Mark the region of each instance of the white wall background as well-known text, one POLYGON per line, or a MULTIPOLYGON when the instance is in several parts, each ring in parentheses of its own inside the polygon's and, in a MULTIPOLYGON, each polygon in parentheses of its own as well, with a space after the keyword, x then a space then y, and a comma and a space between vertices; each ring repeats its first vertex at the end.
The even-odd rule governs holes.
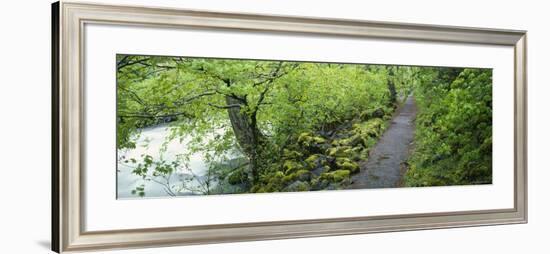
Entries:
MULTIPOLYGON (((176 6, 195 9, 357 19, 528 30, 529 70, 529 224, 376 234, 269 241, 118 251, 108 253, 294 253, 340 253, 344 251, 382 253, 548 253, 550 249, 547 243, 550 224, 550 200, 546 195, 550 194, 550 174, 547 156, 549 138, 550 78, 546 71, 550 66, 546 60, 550 55, 550 33, 547 27, 550 19, 545 1, 528 0, 520 1, 490 1, 462 0, 458 1, 398 0, 357 1, 345 0, 308 1, 304 0, 222 0, 216 1, 198 0, 162 1, 156 0, 119 1, 96 0, 108 2, 143 3, 160 6, 176 6)), ((0 13, 0 128, 0 253, 49 253, 50 225, 50 0, 21 0, 3 3, 0 13)))

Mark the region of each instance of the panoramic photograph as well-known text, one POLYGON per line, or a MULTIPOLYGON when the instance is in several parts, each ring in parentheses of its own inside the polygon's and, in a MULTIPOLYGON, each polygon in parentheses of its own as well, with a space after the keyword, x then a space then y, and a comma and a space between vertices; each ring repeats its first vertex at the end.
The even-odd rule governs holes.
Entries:
POLYGON ((412 187, 492 184, 492 69, 419 66, 208 58, 117 54, 116 59, 116 117, 117 195, 118 199, 204 195, 241 194, 412 187))

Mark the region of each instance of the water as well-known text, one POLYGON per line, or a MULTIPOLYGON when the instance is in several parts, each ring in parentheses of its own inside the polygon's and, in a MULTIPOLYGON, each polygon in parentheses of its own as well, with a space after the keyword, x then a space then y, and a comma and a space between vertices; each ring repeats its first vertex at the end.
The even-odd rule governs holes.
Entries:
MULTIPOLYGON (((141 154, 147 154, 153 157, 153 161, 157 161, 161 158, 168 162, 176 160, 176 155, 188 152, 185 137, 181 143, 178 137, 167 143, 166 151, 161 151, 163 146, 171 132, 169 125, 161 125, 142 129, 141 133, 136 143, 136 149, 130 149, 118 150, 118 157, 123 156, 127 159, 135 158, 138 162, 143 161, 141 154)), ((131 163, 125 163, 121 160, 118 164, 117 183, 117 193, 118 198, 136 198, 138 196, 131 193, 135 188, 143 184, 145 188, 146 197, 165 197, 170 195, 165 190, 163 185, 152 181, 145 181, 139 176, 132 174, 135 165, 131 163)), ((206 174, 208 166, 205 162, 205 153, 195 153, 190 156, 188 164, 193 173, 198 176, 202 176, 206 174)), ((174 172, 170 177, 170 182, 175 185, 191 173, 184 169, 178 172, 174 172)), ((189 192, 175 193, 176 195, 194 194, 189 192)), ((198 184, 196 181, 188 184, 198 184)), ((161 177, 156 179, 163 180, 161 177)))

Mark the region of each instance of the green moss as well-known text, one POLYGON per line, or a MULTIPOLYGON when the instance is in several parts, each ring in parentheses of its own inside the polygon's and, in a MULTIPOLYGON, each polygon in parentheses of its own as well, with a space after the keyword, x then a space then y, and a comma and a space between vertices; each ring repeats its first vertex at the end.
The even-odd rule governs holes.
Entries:
POLYGON ((334 156, 334 153, 335 155, 338 149, 337 147, 332 147, 328 149, 327 149, 326 153, 328 154, 326 155, 333 156, 334 156))
POLYGON ((283 177, 282 181, 285 183, 291 182, 292 181, 296 179, 297 178, 296 174, 289 174, 291 175, 287 175, 283 177))
POLYGON ((350 171, 346 170, 337 170, 331 173, 333 182, 340 182, 350 177, 350 171))
POLYGON ((359 165, 357 163, 353 162, 343 162, 339 167, 344 170, 348 170, 352 173, 355 173, 359 171, 359 165))
POLYGON ((320 156, 319 154, 314 154, 310 156, 305 160, 305 161, 310 168, 315 168, 317 166, 317 162, 320 156))
POLYGON ((280 171, 275 171, 277 172, 273 173, 273 177, 276 178, 282 179, 280 178, 284 177, 284 173, 280 171))
POLYGON ((353 135, 353 136, 349 138, 348 145, 353 146, 357 146, 362 144, 363 143, 363 139, 361 135, 353 135))
POLYGON ((286 175, 282 177, 282 182, 285 183, 286 183, 297 180, 297 179, 304 180, 309 180, 310 176, 310 172, 307 170, 302 169, 293 173, 286 175))
POLYGON ((326 139, 322 137, 318 136, 315 136, 314 134, 307 132, 303 133, 301 133, 298 138, 298 143, 303 146, 308 147, 315 146, 313 145, 318 145, 322 144, 326 142, 326 139))
POLYGON ((312 134, 308 132, 303 132, 305 133, 301 133, 298 138, 298 142, 301 143, 309 142, 312 138, 312 134))
POLYGON ((326 142, 326 139, 323 138, 318 136, 314 136, 316 137, 313 137, 312 141, 317 144, 321 144, 326 142))
POLYGON ((311 179, 310 184, 312 186, 314 186, 318 184, 319 182, 319 178, 313 178, 315 179, 311 179))
POLYGON ((336 159, 336 164, 339 170, 340 169, 347 170, 351 172, 351 173, 355 173, 359 171, 359 165, 355 162, 348 158, 344 158, 341 157, 337 158, 336 159))
POLYGON ((283 155, 285 158, 296 159, 303 157, 303 154, 297 151, 286 149, 283 150, 283 155))
POLYGON ((298 179, 304 181, 310 180, 311 176, 311 173, 307 170, 300 170, 295 173, 296 174, 298 179))
POLYGON ((384 120, 379 118, 375 118, 362 123, 358 123, 353 125, 352 127, 352 131, 355 135, 359 135, 362 137, 378 137, 381 133, 385 124, 384 125, 384 120))
POLYGON ((350 152, 352 147, 348 146, 341 146, 337 147, 334 147, 327 149, 327 152, 329 156, 338 157, 347 157, 351 155, 349 152, 350 152))
POLYGON ((281 174, 274 174, 276 175, 272 175, 272 177, 267 181, 268 183, 268 185, 270 185, 274 186, 282 184, 284 181, 284 179, 285 175, 281 174))
POLYGON ((308 183, 301 181, 296 181, 285 188, 286 191, 306 191, 310 190, 310 186, 308 183))
POLYGON ((287 175, 296 171, 303 168, 303 165, 302 165, 298 162, 291 160, 285 160, 283 164, 283 166, 284 170, 287 175))
POLYGON ((361 156, 363 150, 365 150, 365 148, 361 146, 356 146, 358 147, 354 147, 351 152, 352 152, 351 157, 350 155, 351 160, 356 161, 360 161, 364 159, 361 156))
POLYGON ((361 161, 365 161, 368 160, 370 148, 366 148, 362 150, 361 151, 359 155, 361 161))
POLYGON ((339 166, 343 163, 347 162, 351 162, 351 159, 346 157, 338 157, 337 156, 336 161, 337 166, 339 166))
POLYGON ((350 173, 350 171, 349 170, 345 170, 342 169, 327 173, 325 173, 321 174, 320 179, 323 180, 327 180, 331 182, 338 183, 343 181, 349 179, 350 173))
POLYGON ((353 148, 349 147, 351 148, 348 148, 344 150, 343 149, 343 154, 350 157, 352 156, 354 152, 353 148))

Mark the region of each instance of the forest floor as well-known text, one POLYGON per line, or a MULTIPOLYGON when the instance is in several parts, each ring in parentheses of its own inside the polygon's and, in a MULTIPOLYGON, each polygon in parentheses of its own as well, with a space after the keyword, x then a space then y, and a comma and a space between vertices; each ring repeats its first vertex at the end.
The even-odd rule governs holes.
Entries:
POLYGON ((388 127, 371 152, 367 161, 360 162, 360 172, 354 175, 351 180, 350 189, 381 188, 399 187, 402 182, 402 178, 404 173, 405 163, 409 156, 414 137, 415 125, 414 121, 416 117, 417 109, 414 98, 411 94, 396 112, 388 127))

